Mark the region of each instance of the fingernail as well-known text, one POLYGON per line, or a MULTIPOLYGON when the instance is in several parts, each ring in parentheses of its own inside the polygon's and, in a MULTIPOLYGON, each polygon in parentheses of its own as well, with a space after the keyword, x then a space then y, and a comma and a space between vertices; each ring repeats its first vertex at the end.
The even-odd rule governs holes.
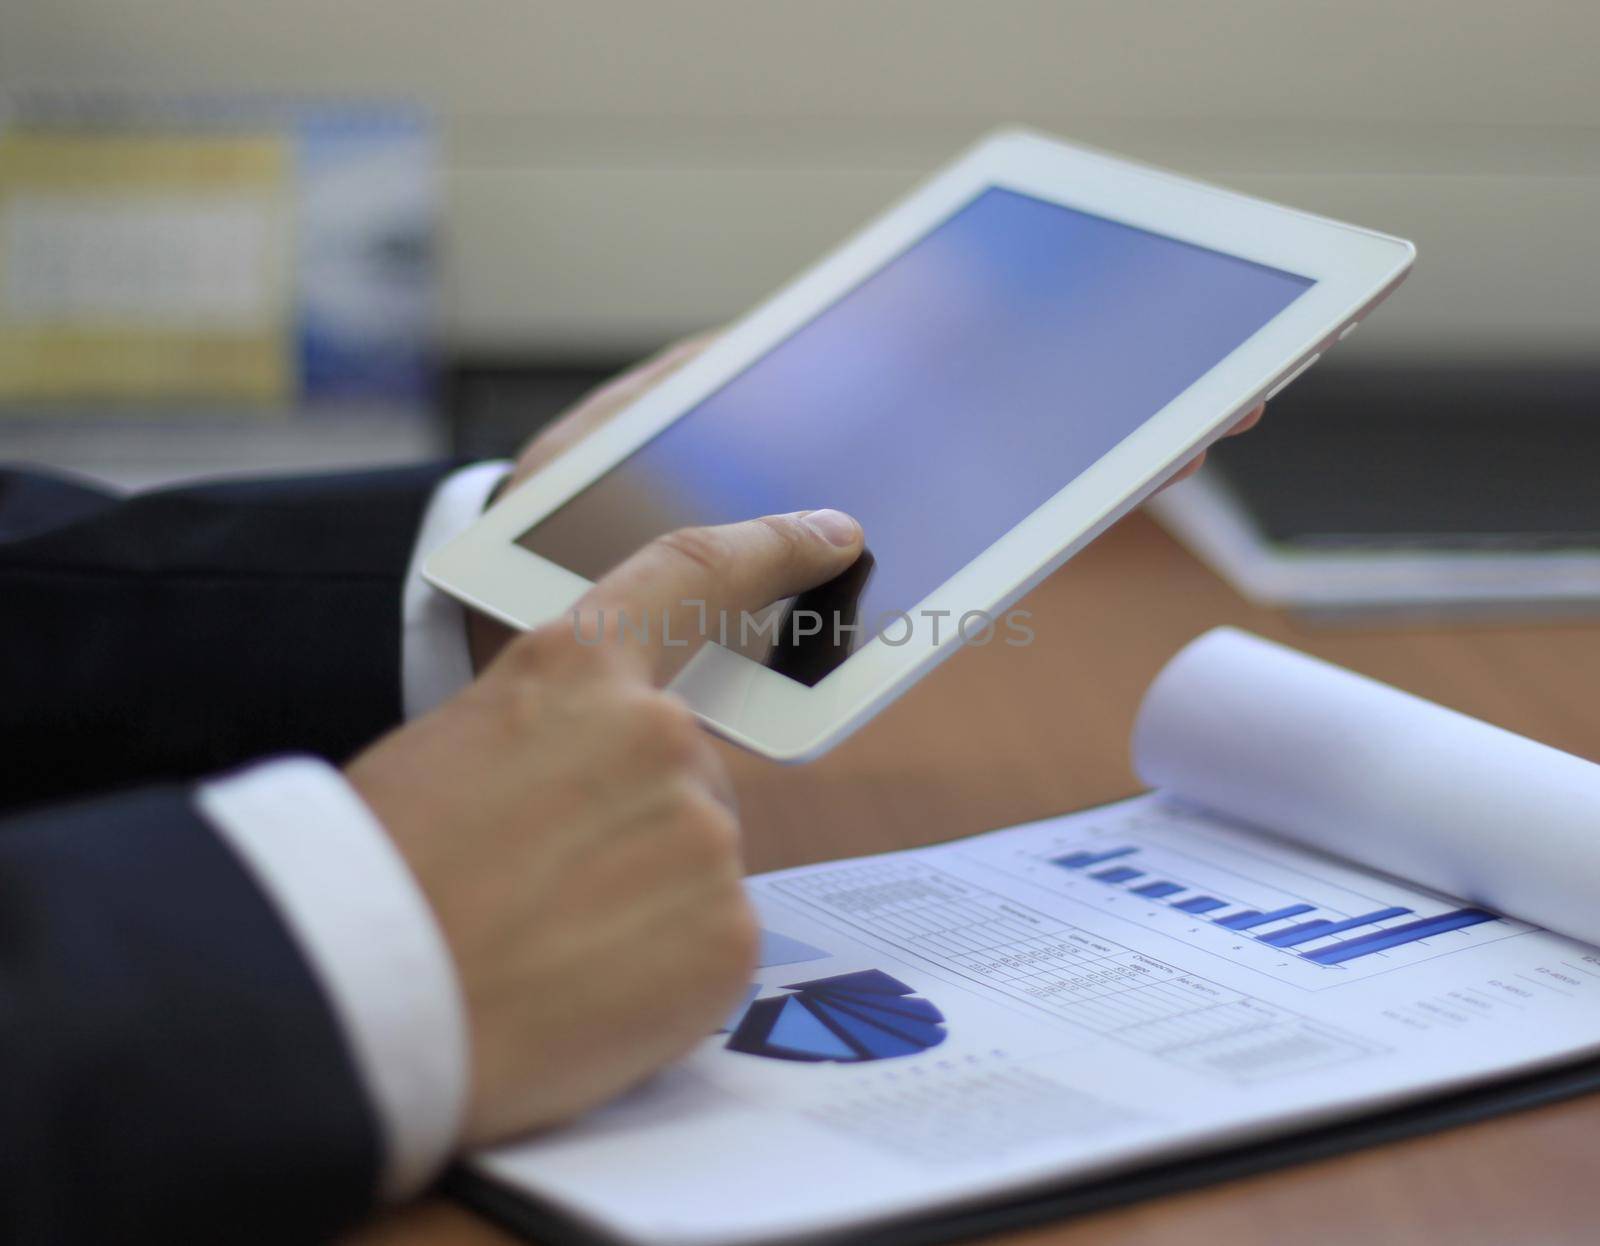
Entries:
POLYGON ((832 545, 839 547, 848 547, 856 542, 860 527, 853 518, 837 510, 824 509, 811 512, 804 517, 803 521, 832 545))

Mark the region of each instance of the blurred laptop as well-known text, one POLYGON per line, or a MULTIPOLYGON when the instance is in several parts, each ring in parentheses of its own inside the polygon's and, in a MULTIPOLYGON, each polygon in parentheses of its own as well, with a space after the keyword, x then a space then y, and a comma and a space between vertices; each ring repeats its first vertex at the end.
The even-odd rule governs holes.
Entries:
POLYGON ((1171 532, 1247 597, 1261 604, 1335 613, 1587 613, 1600 609, 1600 370, 1441 365, 1328 367, 1311 372, 1276 401, 1258 430, 1215 446, 1202 473, 1155 499, 1151 509, 1171 532))

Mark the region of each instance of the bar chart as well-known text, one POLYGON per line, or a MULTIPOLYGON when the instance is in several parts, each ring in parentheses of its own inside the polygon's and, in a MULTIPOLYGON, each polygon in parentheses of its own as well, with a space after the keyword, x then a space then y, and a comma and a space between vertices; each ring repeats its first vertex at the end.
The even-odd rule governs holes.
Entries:
POLYGON ((1489 910, 1459 902, 1231 827, 1199 811, 1170 808, 1140 813, 1062 837, 1045 852, 1033 847, 987 863, 1079 900, 1308 989, 1321 989, 1533 929, 1489 910))
MULTIPOLYGON (((1246 932, 1261 943, 1280 948, 1296 949, 1294 954, 1320 965, 1338 965, 1454 931, 1499 920, 1497 914, 1478 908, 1461 908, 1388 926, 1381 923, 1412 915, 1412 909, 1393 905, 1348 918, 1317 918, 1285 927, 1281 923, 1316 911, 1313 904, 1300 902, 1265 911, 1249 908, 1208 918, 1223 929, 1246 932), (1366 932, 1327 943, 1323 940, 1365 928, 1366 932), (1315 949, 1300 950, 1301 945, 1315 943, 1315 949)), ((1131 894, 1152 899, 1184 898, 1172 900, 1173 906, 1185 912, 1202 915, 1230 907, 1225 899, 1205 894, 1189 895, 1188 885, 1163 879, 1145 882, 1145 871, 1130 864, 1092 871, 1092 865, 1112 857, 1131 858, 1140 850, 1134 846, 1123 846, 1109 852, 1068 854, 1051 859, 1053 865, 1066 870, 1090 870, 1089 876, 1108 886, 1125 885, 1131 894)))
MULTIPOLYGON (((772 884, 795 903, 812 906, 833 919, 1037 1011, 1202 1074, 1231 1081, 1262 1081, 1366 1058, 1375 1048, 1366 1041, 1090 932, 1012 899, 916 861, 883 860, 847 864, 772 884)), ((772 1044, 763 1015, 752 1022, 751 1045, 772 1044)))

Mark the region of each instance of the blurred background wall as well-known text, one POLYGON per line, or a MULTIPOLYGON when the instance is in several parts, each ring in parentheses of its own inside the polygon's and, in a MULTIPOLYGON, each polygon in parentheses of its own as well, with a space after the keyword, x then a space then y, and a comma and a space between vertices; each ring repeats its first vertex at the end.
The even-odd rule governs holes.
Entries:
POLYGON ((208 0, 10 0, 0 12, 0 87, 161 95, 208 92, 411 98, 434 110, 442 127, 445 199, 443 334, 452 353, 550 359, 615 359, 736 314, 968 141, 995 125, 1023 122, 1418 240, 1418 276, 1347 350, 1370 358, 1593 360, 1600 340, 1600 112, 1600 5, 1576 0, 1409 0, 1050 3, 1045 0, 808 0, 804 3, 629 2, 513 3, 508 0, 280 0, 249 4, 208 0))

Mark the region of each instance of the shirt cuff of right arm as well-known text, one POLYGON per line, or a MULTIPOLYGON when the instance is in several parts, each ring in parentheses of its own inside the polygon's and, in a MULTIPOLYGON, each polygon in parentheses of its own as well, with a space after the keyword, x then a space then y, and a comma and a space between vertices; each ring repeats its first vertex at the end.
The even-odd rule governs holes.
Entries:
POLYGON ((440 1168, 459 1142, 468 1089, 469 1053, 466 1013, 453 962, 431 908, 397 848, 368 807, 334 768, 310 757, 292 757, 263 764, 200 786, 196 799, 199 810, 241 858, 276 909, 323 989, 343 1032, 377 1118, 384 1151, 380 1194, 396 1200, 418 1192, 440 1168))

